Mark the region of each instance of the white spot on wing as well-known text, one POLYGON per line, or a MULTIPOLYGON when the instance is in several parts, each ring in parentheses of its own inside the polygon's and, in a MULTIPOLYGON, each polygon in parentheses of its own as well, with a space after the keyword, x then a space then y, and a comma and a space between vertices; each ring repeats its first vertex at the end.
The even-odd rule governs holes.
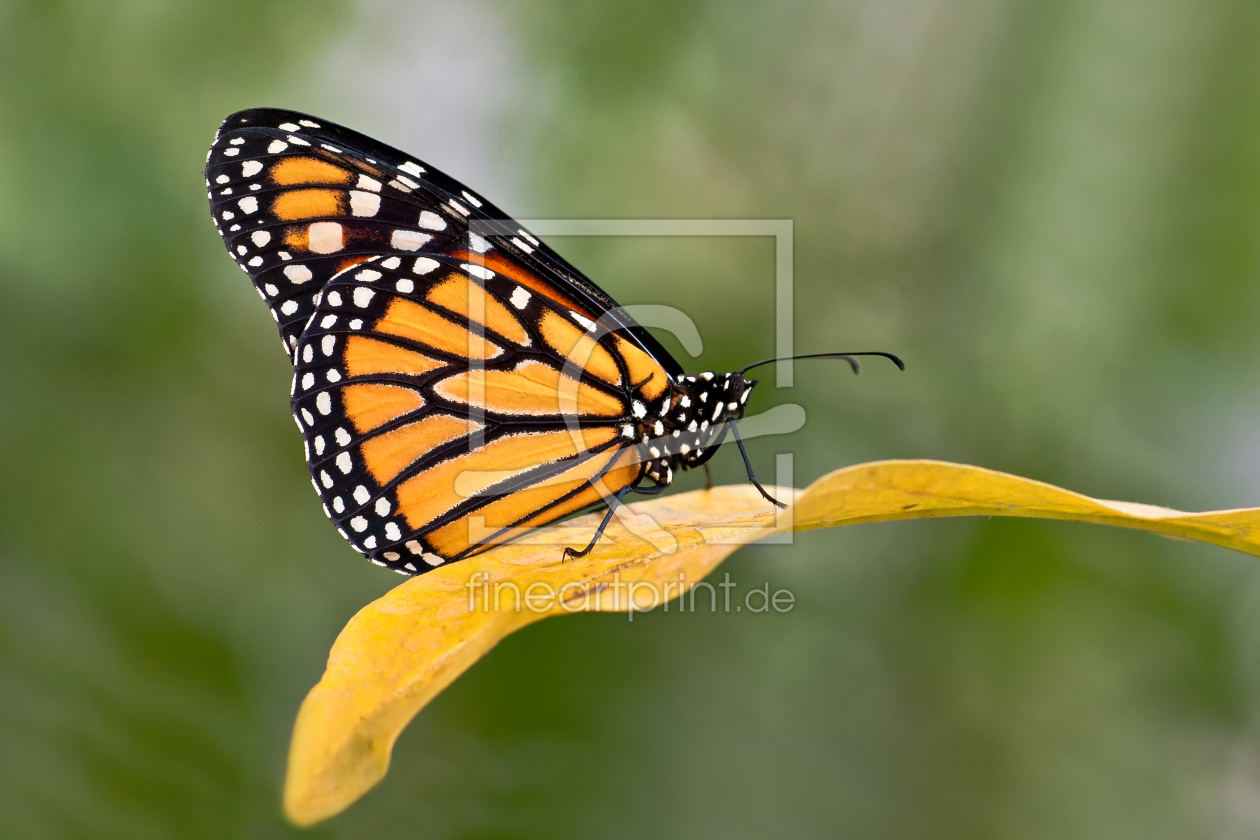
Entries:
POLYGON ((407 278, 402 278, 397 281, 396 286, 396 290, 401 293, 408 294, 414 291, 414 285, 413 281, 407 278))
POLYGON ((495 276, 494 272, 482 266, 468 263, 463 263, 462 268, 473 276, 483 280, 489 280, 495 276))
POLYGON ((447 224, 444 218, 434 212, 426 210, 421 212, 419 217, 418 224, 421 228, 437 231, 441 231, 445 229, 447 224))
POLYGON ((403 171, 416 176, 421 175, 426 171, 416 163, 411 161, 407 161, 399 166, 398 168, 403 171))
POLYGON ((412 269, 413 273, 421 275, 427 274, 439 267, 440 263, 436 260, 426 257, 421 257, 416 259, 412 269))
POLYGON ((321 392, 316 399, 316 407, 321 415, 328 415, 331 411, 331 396, 326 392, 321 392))
POLYGON ((517 286, 514 290, 510 298, 510 303, 519 310, 523 310, 529 302, 531 298, 530 294, 522 287, 517 286))
POLYGON ((281 312, 286 316, 294 314, 298 308, 298 303, 293 300, 288 300, 283 303, 280 308, 281 312))
POLYGON ((283 271, 284 275, 292 282, 296 284, 304 283, 309 281, 313 278, 313 274, 307 266, 299 264, 285 266, 283 271))
POLYGON ((360 174, 356 185, 359 189, 368 190, 374 192, 379 192, 382 186, 380 182, 364 174, 360 174))
POLYGON ((268 153, 277 154, 284 151, 288 148, 288 144, 279 140, 274 140, 267 148, 268 153))
POLYGON ((353 293, 353 300, 356 306, 362 308, 366 308, 374 295, 374 290, 364 287, 357 287, 353 293))
POLYGON ((242 176, 246 178, 251 177, 261 171, 263 167, 262 163, 255 160, 242 162, 242 176))
POLYGON ((333 253, 340 250, 344 247, 342 226, 335 222, 317 222, 310 225, 309 229, 308 240, 309 249, 315 253, 324 254, 333 253))
POLYGON ((339 454, 335 460, 335 463, 338 468, 343 474, 347 474, 352 470, 353 466, 352 460, 349 452, 344 452, 339 454))
POLYGON ((350 208, 353 215, 359 217, 372 217, 379 211, 381 199, 378 193, 353 190, 350 193, 350 208))
POLYGON ((266 245, 271 239, 271 234, 267 231, 263 230, 259 230, 251 233, 251 239, 257 247, 261 247, 266 245))
POLYGON ((248 196, 241 199, 237 202, 241 210, 248 214, 256 212, 258 208, 258 203, 256 198, 252 196, 248 196))
POLYGON ((394 231, 391 237, 391 246, 398 250, 413 251, 417 250, 431 240, 431 235, 409 230, 399 229, 394 231))

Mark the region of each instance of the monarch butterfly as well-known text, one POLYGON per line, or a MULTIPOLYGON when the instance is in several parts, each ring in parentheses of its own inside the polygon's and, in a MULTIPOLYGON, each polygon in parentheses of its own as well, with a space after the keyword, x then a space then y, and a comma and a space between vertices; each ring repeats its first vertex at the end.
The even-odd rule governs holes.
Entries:
MULTIPOLYGON (((224 120, 208 153, 205 175, 214 226, 271 311, 294 369, 291 409, 304 439, 309 473, 329 517, 352 546, 377 564, 411 576, 478 553, 601 501, 609 508, 594 538, 583 550, 565 547, 564 558, 588 554, 626 493, 658 494, 672 483, 675 471, 705 466, 730 430, 739 446, 750 480, 769 501, 780 504, 757 482, 736 429, 755 381, 743 376, 759 362, 732 373, 687 375, 665 349, 598 287, 510 217, 454 179, 362 134, 303 113, 251 108, 224 120)), ((857 370, 856 355, 896 356, 873 353, 808 356, 845 358, 857 370)))

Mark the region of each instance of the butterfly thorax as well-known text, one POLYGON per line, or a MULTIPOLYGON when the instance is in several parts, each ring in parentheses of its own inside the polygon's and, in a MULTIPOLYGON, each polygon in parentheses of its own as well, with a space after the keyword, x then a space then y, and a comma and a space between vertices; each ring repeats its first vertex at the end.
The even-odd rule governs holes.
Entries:
POLYGON ((700 466, 711 457, 713 448, 720 444, 728 428, 727 422, 743 418, 748 397, 757 381, 745 379, 740 373, 719 374, 708 371, 699 374, 681 376, 655 405, 637 404, 645 409, 637 428, 646 464, 644 476, 659 486, 671 484, 675 470, 685 470, 700 466))

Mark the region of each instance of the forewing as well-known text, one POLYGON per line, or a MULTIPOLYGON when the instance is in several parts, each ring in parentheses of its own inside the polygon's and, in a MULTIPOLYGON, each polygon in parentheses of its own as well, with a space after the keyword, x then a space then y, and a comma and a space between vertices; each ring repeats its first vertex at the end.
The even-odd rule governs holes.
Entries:
POLYGON ((403 153, 344 127, 300 113, 275 109, 252 109, 232 115, 221 125, 207 158, 206 177, 213 219, 233 258, 250 277, 277 322, 287 352, 291 355, 314 308, 317 294, 335 274, 374 256, 447 256, 509 277, 525 288, 612 330, 656 361, 670 379, 679 376, 681 368, 653 337, 621 310, 610 297, 508 215, 454 179, 403 153))

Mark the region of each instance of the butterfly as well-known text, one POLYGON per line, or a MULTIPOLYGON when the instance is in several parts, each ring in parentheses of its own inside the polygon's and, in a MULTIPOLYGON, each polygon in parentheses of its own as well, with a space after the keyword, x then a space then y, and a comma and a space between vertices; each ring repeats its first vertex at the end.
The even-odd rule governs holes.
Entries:
MULTIPOLYGON (((267 304, 294 369, 291 409, 304 441, 310 476, 326 513, 351 546, 377 564, 411 576, 478 554, 577 511, 604 503, 609 507, 593 539, 584 549, 564 548, 564 558, 584 556, 593 548, 626 493, 656 494, 670 486, 676 471, 705 466, 730 431, 739 446, 750 480, 767 499, 781 506, 756 480, 737 430, 755 381, 743 375, 762 361, 735 372, 689 374, 607 294, 507 214, 456 180, 401 151, 329 121, 286 110, 259 108, 234 113, 221 124, 208 154, 205 173, 212 218, 228 250, 267 304)), ((837 353, 806 356, 844 358, 857 370, 856 355, 896 356, 884 353, 837 353)))

